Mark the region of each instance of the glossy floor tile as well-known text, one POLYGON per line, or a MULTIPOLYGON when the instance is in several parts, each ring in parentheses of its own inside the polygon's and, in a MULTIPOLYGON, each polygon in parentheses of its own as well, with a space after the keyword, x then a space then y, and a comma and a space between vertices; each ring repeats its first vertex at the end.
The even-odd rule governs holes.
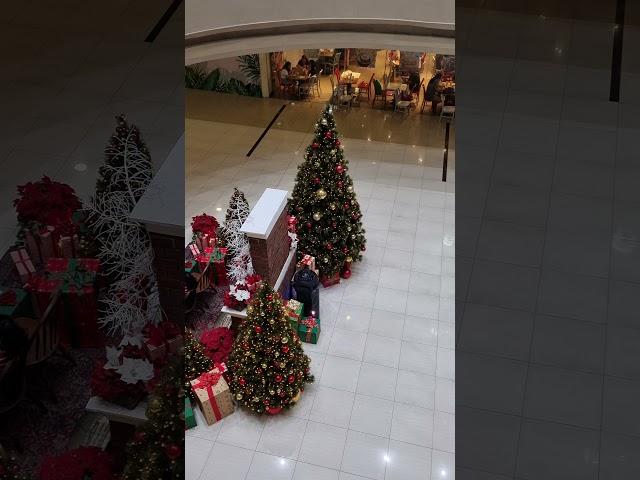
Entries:
MULTIPOLYGON (((322 330, 318 344, 304 344, 315 379, 295 408, 274 418, 256 418, 241 409, 211 427, 200 427, 185 432, 190 441, 198 444, 188 480, 211 478, 211 468, 218 465, 230 469, 230 478, 316 480, 436 480, 454 478, 455 424, 454 290, 455 270, 452 246, 455 236, 454 218, 455 162, 451 163, 447 183, 441 181, 442 145, 437 143, 439 124, 430 125, 423 133, 430 145, 395 143, 395 132, 383 142, 348 136, 360 123, 356 111, 335 116, 364 218, 368 242, 363 261, 353 266, 351 279, 319 292, 322 330)), ((206 211, 222 219, 233 185, 239 186, 252 206, 266 187, 290 190, 305 147, 310 142, 317 111, 306 105, 288 105, 283 125, 269 131, 250 158, 245 156, 275 112, 268 101, 241 99, 227 123, 221 109, 235 104, 230 98, 217 105, 198 98, 200 93, 193 93, 187 110, 186 225, 192 215, 206 211), (255 114, 250 123, 242 120, 255 114)))
POLYGON ((638 475, 638 462, 626 452, 638 443, 638 415, 630 405, 640 401, 638 297, 640 290, 637 208, 639 167, 637 152, 639 91, 637 46, 638 2, 459 1, 456 18, 468 33, 456 39, 460 91, 457 106, 457 254, 456 258, 457 372, 456 411, 459 431, 456 461, 463 478, 568 479, 616 479, 638 475), (610 101, 614 39, 616 6, 626 4, 619 101, 610 101))

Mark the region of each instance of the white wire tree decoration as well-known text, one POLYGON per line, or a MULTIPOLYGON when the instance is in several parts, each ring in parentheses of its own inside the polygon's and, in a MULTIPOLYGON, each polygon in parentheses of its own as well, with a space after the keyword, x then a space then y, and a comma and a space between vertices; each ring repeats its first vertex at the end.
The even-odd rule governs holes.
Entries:
POLYGON ((144 225, 130 218, 130 213, 147 188, 153 176, 150 154, 141 138, 137 127, 128 125, 124 116, 118 116, 116 130, 105 150, 106 163, 100 168, 95 196, 85 205, 99 246, 98 256, 101 260, 106 276, 111 279, 100 320, 101 324, 110 335, 138 335, 146 323, 158 324, 162 318, 156 279, 152 264, 154 256, 149 237, 144 225))
POLYGON ((228 275, 232 283, 242 282, 249 275, 254 273, 250 252, 249 242, 247 236, 240 230, 250 211, 249 205, 243 193, 235 186, 234 191, 231 197, 224 224, 222 228, 222 233, 230 256, 230 260, 227 269, 228 275))

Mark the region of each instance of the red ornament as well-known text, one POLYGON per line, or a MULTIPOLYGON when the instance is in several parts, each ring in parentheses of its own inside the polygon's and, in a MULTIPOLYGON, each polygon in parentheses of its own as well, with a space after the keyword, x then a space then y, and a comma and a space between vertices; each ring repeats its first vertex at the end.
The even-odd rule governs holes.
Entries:
POLYGON ((307 229, 311 229, 312 225, 310 222, 307 222, 306 225, 307 229))
POLYGON ((338 181, 337 183, 337 187, 340 188, 342 188, 344 184, 344 182, 342 181, 338 181))
POLYGON ((331 243, 327 243, 326 246, 327 250, 331 251, 333 249, 333 245, 331 243))
POLYGON ((285 396, 285 392, 283 391, 282 391, 278 394, 280 397, 284 397, 285 396))
POLYGON ((257 369, 256 367, 256 372, 257 374, 261 374, 262 373, 262 369, 258 367, 257 369))
POLYGON ((313 149, 317 149, 319 146, 320 145, 316 142, 313 142, 315 143, 311 143, 313 144, 311 145, 313 149))
POLYGON ((332 137, 332 133, 329 131, 325 133, 325 138, 331 139, 330 138, 332 137))
POLYGON ((320 179, 317 177, 315 178, 313 179, 315 180, 313 180, 315 184, 319 184, 320 183, 320 179))
POLYGON ((289 375, 288 379, 288 383, 293 383, 295 380, 295 376, 293 375, 289 375))
POLYGON ((281 412, 282 411, 282 407, 267 407, 266 409, 267 413, 272 414, 270 415, 275 415, 281 412))
POLYGON ((337 224, 335 222, 333 223, 332 224, 332 228, 335 228, 333 229, 337 228, 337 224))
POLYGON ((255 332, 257 333, 261 333, 262 331, 262 327, 258 325, 255 328, 255 332))
POLYGON ((342 252, 345 254, 349 253, 348 252, 348 248, 346 246, 342 248, 342 252))
POLYGON ((341 143, 339 139, 336 139, 335 145, 338 146, 340 146, 341 143))
POLYGON ((182 454, 182 450, 178 445, 172 444, 170 444, 165 447, 165 452, 168 457, 172 460, 176 460, 182 454))
POLYGON ((289 347, 286 345, 282 347, 282 352, 284 353, 288 353, 289 351, 289 347))
POLYGON ((340 164, 338 164, 335 169, 336 169, 336 172, 340 174, 344 172, 344 167, 340 164))
POLYGON ((282 382, 283 378, 280 374, 276 375, 275 378, 276 382, 282 382))
POLYGON ((341 272, 341 277, 344 279, 349 279, 351 275, 351 271, 348 269, 346 269, 341 272))
POLYGON ((238 381, 241 386, 244 386, 246 382, 244 378, 240 377, 238 381))
POLYGON ((350 208, 350 204, 349 202, 345 202, 343 206, 345 209, 349 209, 350 208))
POLYGON ((365 251, 366 250, 366 246, 364 245, 362 245, 361 250, 361 251, 365 251))

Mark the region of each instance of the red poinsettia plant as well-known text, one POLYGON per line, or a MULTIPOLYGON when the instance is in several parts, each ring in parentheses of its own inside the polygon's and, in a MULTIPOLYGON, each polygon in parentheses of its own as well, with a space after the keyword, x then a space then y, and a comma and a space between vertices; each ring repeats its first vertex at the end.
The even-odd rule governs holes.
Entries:
POLYGON ((219 223, 216 218, 205 213, 192 217, 192 221, 191 226, 193 234, 193 239, 194 239, 200 236, 206 235, 214 239, 217 234, 217 230, 219 227, 219 223))
POLYGON ((261 277, 257 274, 251 274, 246 277, 244 281, 238 282, 230 286, 228 291, 225 292, 223 299, 224 305, 232 309, 240 311, 246 308, 251 298, 256 291, 261 281, 261 277))
POLYGON ((96 362, 91 379, 91 393, 111 402, 122 406, 126 408, 133 409, 146 395, 147 389, 144 383, 140 382, 133 384, 123 382, 120 376, 116 370, 104 368, 104 363, 96 362))
POLYGON ((72 224, 72 217, 75 212, 81 209, 82 205, 73 188, 66 184, 54 181, 44 175, 41 180, 24 184, 17 187, 18 196, 13 203, 16 209, 18 222, 24 227, 32 225, 60 227, 72 224))
POLYGON ((226 362, 234 342, 234 336, 231 329, 223 327, 219 327, 203 332, 199 341, 205 346, 205 353, 214 363, 222 363, 226 362))
POLYGON ((109 454, 96 447, 82 447, 65 452, 58 456, 48 456, 44 458, 40 466, 39 480, 82 480, 86 479, 97 480, 111 480, 114 478, 112 474, 112 460, 109 454))

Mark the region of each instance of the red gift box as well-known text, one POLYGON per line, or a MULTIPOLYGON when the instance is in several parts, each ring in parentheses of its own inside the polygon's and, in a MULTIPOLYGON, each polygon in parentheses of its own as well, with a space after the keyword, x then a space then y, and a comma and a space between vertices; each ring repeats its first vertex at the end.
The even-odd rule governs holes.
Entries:
POLYGON ((329 287, 336 284, 340 283, 340 276, 338 272, 337 272, 331 276, 322 275, 320 278, 320 281, 325 288, 329 287))
POLYGON ((79 238, 77 234, 71 235, 63 235, 59 237, 58 243, 59 251, 62 256, 68 258, 76 257, 78 255, 80 246, 79 242, 79 238))
POLYGON ((27 283, 35 272, 35 269, 33 264, 29 255, 25 249, 21 248, 22 249, 15 250, 10 253, 12 259, 20 276, 22 282, 27 283))
POLYGON ((98 314, 96 288, 95 290, 96 275, 99 270, 100 264, 99 260, 93 259, 50 258, 46 263, 47 276, 40 278, 35 284, 36 297, 40 306, 42 301, 46 301, 44 296, 49 295, 49 299, 56 291, 61 290, 64 307, 61 309, 65 317, 73 346, 81 347, 99 347, 103 345, 103 339, 97 323, 98 314))
POLYGON ((40 230, 36 235, 37 241, 39 245, 40 251, 40 255, 42 263, 45 263, 49 258, 56 257, 57 255, 55 228, 50 226, 47 226, 40 230))

